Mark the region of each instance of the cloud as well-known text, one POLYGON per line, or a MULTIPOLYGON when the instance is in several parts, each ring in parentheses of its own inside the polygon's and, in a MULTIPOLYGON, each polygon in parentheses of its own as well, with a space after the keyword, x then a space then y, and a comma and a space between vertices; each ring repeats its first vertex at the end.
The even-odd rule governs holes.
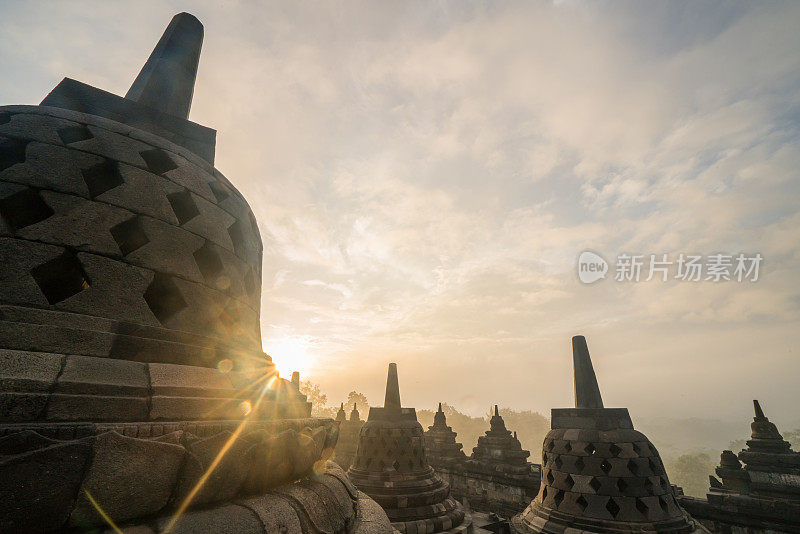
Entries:
MULTIPOLYGON (((218 129, 217 165, 251 202, 265 241, 262 317, 264 339, 280 348, 280 339, 299 341, 314 363, 311 375, 335 398, 355 388, 379 399, 387 360, 400 363, 404 400, 421 408, 469 392, 479 412, 491 402, 542 410, 570 403, 569 336, 587 333, 604 392, 646 415, 663 411, 665 399, 676 416, 702 409, 708 415, 747 417, 749 395, 773 396, 775 418, 788 417, 800 397, 787 378, 800 370, 791 348, 798 340, 800 212, 798 208, 800 66, 797 4, 670 3, 478 2, 343 3, 190 4, 207 28, 191 119, 218 129), (754 284, 616 283, 609 279, 584 287, 574 273, 576 257, 586 248, 602 253, 612 264, 618 253, 763 253, 763 278, 754 284)), ((36 102, 65 74, 122 94, 176 7, 148 3, 127 19, 106 4, 76 3, 69 6, 6 4, 0 7, 0 65, 16 76, 0 83, 3 102, 36 102), (52 39, 70 27, 80 39, 52 39)))

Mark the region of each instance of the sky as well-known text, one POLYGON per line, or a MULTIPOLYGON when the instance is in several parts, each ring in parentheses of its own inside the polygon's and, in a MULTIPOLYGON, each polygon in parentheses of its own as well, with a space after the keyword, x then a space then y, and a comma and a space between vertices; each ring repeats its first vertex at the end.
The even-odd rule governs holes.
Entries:
POLYGON ((190 119, 218 130, 216 165, 250 201, 264 241, 262 342, 284 376, 297 369, 337 401, 355 388, 379 405, 389 362, 398 362, 403 405, 432 409, 441 400, 471 414, 485 413, 491 404, 540 411, 573 405, 570 337, 586 335, 606 406, 627 406, 634 417, 717 418, 748 423, 756 397, 779 429, 800 422, 800 275, 800 2, 472 2, 468 1, 326 2, 0 2, 0 104, 37 104, 65 75, 123 96, 173 15, 187 10, 204 22, 205 37, 190 119), (653 280, 615 281, 619 255, 738 255, 762 255, 758 281, 719 281, 653 280), (585 285, 577 277, 577 257, 587 249, 609 261, 607 278, 585 285))

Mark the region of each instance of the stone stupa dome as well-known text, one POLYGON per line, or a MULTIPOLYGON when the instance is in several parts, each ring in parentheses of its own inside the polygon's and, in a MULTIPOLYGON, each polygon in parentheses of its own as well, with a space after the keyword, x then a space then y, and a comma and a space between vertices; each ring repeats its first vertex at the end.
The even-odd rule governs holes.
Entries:
POLYGON ((540 492, 525 511, 511 520, 512 531, 518 534, 561 533, 571 530, 598 533, 634 532, 687 533, 708 532, 705 528, 693 519, 679 506, 658 452, 646 436, 635 430, 626 408, 604 408, 585 338, 576 335, 573 339, 573 352, 576 408, 552 410, 551 429, 543 443, 540 492))

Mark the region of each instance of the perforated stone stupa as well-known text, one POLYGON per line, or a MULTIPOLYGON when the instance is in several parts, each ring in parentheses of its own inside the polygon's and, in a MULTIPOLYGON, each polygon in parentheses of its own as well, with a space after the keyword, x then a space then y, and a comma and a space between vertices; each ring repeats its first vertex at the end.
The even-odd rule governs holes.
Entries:
POLYGON ((722 532, 740 530, 755 533, 782 532, 800 532, 800 453, 793 451, 775 426, 765 415, 758 401, 753 400, 755 416, 751 426, 751 439, 747 441, 747 448, 736 454, 729 450, 723 451, 716 472, 722 481, 710 475, 711 486, 706 499, 679 496, 679 501, 696 517, 714 526, 715 530, 722 532))
POLYGON ((396 363, 389 365, 384 407, 370 407, 369 416, 361 431, 356 457, 348 472, 348 476, 355 486, 379 503, 386 512, 394 528, 402 533, 415 534, 427 534, 440 532, 461 533, 473 533, 471 517, 458 502, 450 496, 450 486, 437 475, 427 461, 422 427, 417 420, 415 409, 401 407, 396 363))
POLYGON ((511 520, 512 531, 521 534, 539 533, 590 532, 605 533, 642 531, 668 533, 707 532, 705 528, 690 517, 678 504, 657 450, 644 435, 634 430, 627 408, 604 408, 584 336, 575 336, 573 340, 573 353, 576 407, 571 409, 552 409, 551 428, 544 441, 542 459, 542 481, 539 493, 524 512, 511 520))
POLYGON ((279 378, 270 358, 261 351, 259 320, 262 245, 254 215, 238 190, 214 167, 215 131, 188 120, 203 35, 203 26, 192 14, 176 14, 124 98, 65 77, 39 106, 0 106, 0 488, 0 533, 99 529, 138 524, 137 532, 391 532, 388 520, 376 504, 359 494, 339 468, 324 461, 336 442, 334 421, 310 418, 310 405, 295 385, 279 378))

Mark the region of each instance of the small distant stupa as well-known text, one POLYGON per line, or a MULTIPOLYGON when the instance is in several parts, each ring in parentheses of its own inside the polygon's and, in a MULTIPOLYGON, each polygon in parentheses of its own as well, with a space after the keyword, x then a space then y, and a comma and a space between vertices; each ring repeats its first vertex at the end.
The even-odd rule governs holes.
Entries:
POLYGON ((455 463, 464 462, 466 457, 462 449, 464 446, 456 441, 456 434, 451 427, 447 425, 446 416, 443 411, 441 401, 434 416, 434 422, 425 433, 425 441, 427 457, 431 465, 436 469, 455 463))
POLYGON ((332 459, 334 461, 345 470, 349 469, 355 457, 358 445, 358 440, 361 429, 364 423, 361 418, 355 402, 348 421, 345 413, 343 402, 337 414, 336 420, 339 421, 339 434, 332 459))
POLYGON ((494 405, 494 415, 490 418, 490 428, 483 436, 479 437, 477 446, 473 448, 472 460, 489 464, 503 464, 508 472, 517 469, 520 474, 531 472, 527 460, 530 455, 529 451, 522 449, 520 442, 512 432, 506 428, 505 423, 499 412, 498 406, 494 405))

